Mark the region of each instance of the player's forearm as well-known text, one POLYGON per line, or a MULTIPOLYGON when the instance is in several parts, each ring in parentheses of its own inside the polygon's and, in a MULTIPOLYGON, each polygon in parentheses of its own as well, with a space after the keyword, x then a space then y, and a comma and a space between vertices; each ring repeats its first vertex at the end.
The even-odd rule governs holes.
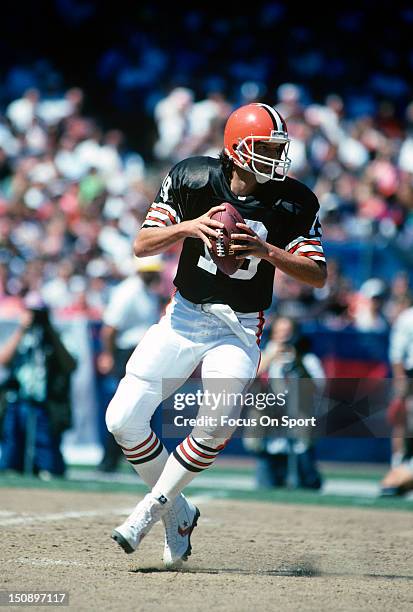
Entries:
POLYGON ((324 264, 319 265, 315 261, 303 256, 292 254, 272 245, 268 244, 268 255, 263 258, 268 261, 283 272, 299 281, 307 283, 317 288, 323 287, 327 279, 327 268, 324 264))
POLYGON ((185 222, 183 222, 178 224, 162 228, 155 227, 153 228, 145 228, 140 230, 134 242, 134 253, 136 257, 144 257, 161 253, 181 240, 188 236, 187 235, 185 222))

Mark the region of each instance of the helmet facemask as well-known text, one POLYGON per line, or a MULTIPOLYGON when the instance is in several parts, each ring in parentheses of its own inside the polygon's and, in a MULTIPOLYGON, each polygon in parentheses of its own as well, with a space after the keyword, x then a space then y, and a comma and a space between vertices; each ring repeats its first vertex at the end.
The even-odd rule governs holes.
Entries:
POLYGON ((241 167, 255 174, 257 178, 258 182, 267 182, 257 177, 262 177, 268 180, 284 181, 292 162, 288 156, 290 140, 285 133, 273 131, 270 136, 249 136, 240 141, 234 150, 234 154, 241 160, 241 167), (258 143, 279 145, 275 147, 274 156, 262 155, 255 150, 258 143))

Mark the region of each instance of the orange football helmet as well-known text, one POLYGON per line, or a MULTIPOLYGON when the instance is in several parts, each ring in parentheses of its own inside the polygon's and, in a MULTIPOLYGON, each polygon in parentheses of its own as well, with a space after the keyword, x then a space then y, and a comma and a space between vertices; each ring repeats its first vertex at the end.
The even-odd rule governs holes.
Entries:
POLYGON ((227 121, 224 132, 224 149, 226 154, 239 166, 255 174, 259 182, 264 182, 261 176, 268 180, 284 180, 292 163, 288 156, 288 151, 290 142, 285 121, 279 113, 271 106, 260 103, 252 103, 239 108, 232 113, 227 121), (275 150, 275 158, 260 154, 255 150, 257 142, 262 143, 272 143, 280 145, 275 150))

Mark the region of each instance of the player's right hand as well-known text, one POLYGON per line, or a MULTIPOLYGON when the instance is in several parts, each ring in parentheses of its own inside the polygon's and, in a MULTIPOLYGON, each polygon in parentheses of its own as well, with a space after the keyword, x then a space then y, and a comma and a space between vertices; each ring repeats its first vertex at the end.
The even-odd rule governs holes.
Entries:
POLYGON ((220 229, 224 229, 224 224, 218 221, 211 219, 211 216, 217 212, 225 210, 225 206, 221 205, 212 207, 208 212, 195 219, 182 222, 181 227, 185 224, 185 233, 187 237, 199 238, 204 242, 208 249, 211 249, 212 247, 209 237, 217 238, 218 236, 214 228, 220 229))

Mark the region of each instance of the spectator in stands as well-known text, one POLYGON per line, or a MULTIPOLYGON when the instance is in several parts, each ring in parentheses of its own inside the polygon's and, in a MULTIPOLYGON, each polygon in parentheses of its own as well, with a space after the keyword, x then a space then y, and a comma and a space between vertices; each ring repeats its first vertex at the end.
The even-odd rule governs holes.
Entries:
POLYGON ((403 311, 411 305, 412 301, 412 297, 410 291, 410 285, 408 275, 404 272, 399 272, 394 278, 391 283, 389 296, 387 300, 383 312, 391 325, 403 311))
POLYGON ((22 98, 12 101, 7 108, 6 115, 17 132, 24 133, 28 131, 36 115, 37 106, 39 102, 39 92, 34 88, 28 90, 23 94, 22 98))
POLYGON ((349 296, 351 292, 351 283, 349 279, 344 276, 337 261, 331 258, 329 261, 329 276, 325 287, 315 292, 319 304, 316 314, 318 321, 329 330, 338 331, 348 328, 352 323, 351 317, 349 311, 349 296))
POLYGON ((73 293, 70 287, 70 280, 74 273, 74 266, 70 261, 64 260, 58 264, 55 277, 44 283, 41 289, 41 294, 44 301, 50 308, 62 308, 72 303, 73 299, 73 293))
POLYGON ((155 121, 156 119, 159 138, 155 145, 154 150, 155 157, 159 159, 168 159, 180 161, 179 149, 185 141, 189 138, 190 126, 190 115, 193 104, 194 94, 191 90, 181 87, 173 89, 165 98, 159 101, 155 109, 155 121))
POLYGON ((354 325, 357 330, 364 332, 382 332, 388 329, 388 323, 382 311, 384 306, 387 290, 385 283, 380 279, 376 278, 372 278, 363 283, 360 289, 359 298, 355 304, 354 321, 354 325))
MULTIPOLYGON (((102 402, 106 407, 121 379, 124 375, 127 362, 148 328, 159 319, 159 297, 156 291, 160 273, 163 267, 161 256, 154 256, 141 259, 136 259, 133 264, 138 272, 127 278, 113 290, 110 299, 103 316, 103 325, 101 331, 101 338, 102 350, 98 357, 97 365, 99 374, 106 377, 105 393, 107 401, 103 397, 102 402)), ((100 471, 110 472, 116 470, 120 459, 123 455, 119 446, 111 435, 106 435, 104 455, 99 466, 100 471)))
MULTIPOLYGON (((285 392, 285 388, 289 389, 286 407, 282 409, 282 413, 297 418, 313 416, 315 394, 324 388, 325 373, 321 362, 315 354, 311 352, 308 339, 301 334, 297 323, 286 317, 277 317, 272 326, 270 339, 262 355, 258 376, 268 376, 269 389, 276 394, 285 392), (302 384, 293 388, 289 381, 301 379, 302 384)), ((323 483, 316 465, 314 443, 308 432, 302 432, 293 439, 271 435, 264 431, 261 439, 245 439, 247 449, 257 452, 257 485, 264 488, 286 486, 319 489, 323 483)))
POLYGON ((66 470, 60 448, 62 432, 71 425, 70 404, 70 377, 76 366, 76 362, 66 349, 50 321, 48 311, 37 294, 27 295, 25 303, 26 309, 21 316, 19 327, 2 347, 0 353, 0 365, 6 368, 8 375, 2 386, 3 426, 3 438, 0 468, 38 474, 45 477, 52 475, 62 476, 66 470))
POLYGON ((413 489, 413 341, 413 307, 411 306, 399 314, 392 327, 390 345, 390 359, 393 371, 393 399, 388 410, 388 418, 393 427, 391 468, 382 481, 381 486, 382 495, 387 496, 399 495, 413 489))

